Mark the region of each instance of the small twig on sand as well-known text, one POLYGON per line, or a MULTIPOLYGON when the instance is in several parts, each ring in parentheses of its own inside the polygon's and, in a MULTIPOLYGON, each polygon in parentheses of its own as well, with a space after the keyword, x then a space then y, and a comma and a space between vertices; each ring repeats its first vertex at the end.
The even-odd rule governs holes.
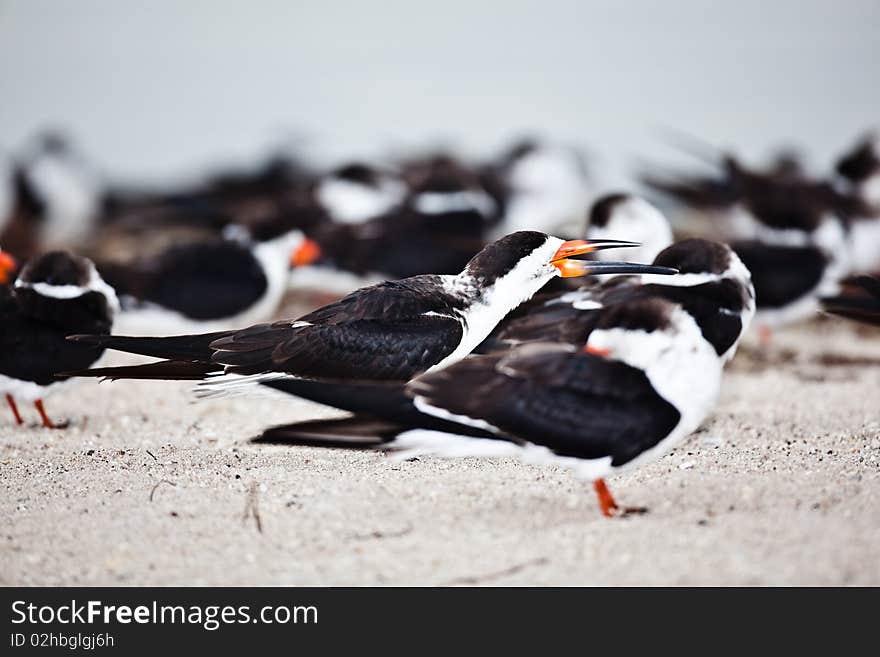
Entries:
POLYGON ((541 557, 512 566, 503 570, 485 574, 461 577, 449 581, 446 585, 462 585, 477 584, 494 580, 518 573, 530 567, 544 565, 550 561, 547 558, 541 557))
POLYGON ((154 485, 149 496, 149 501, 153 503, 154 496, 156 491, 161 484, 167 484, 171 486, 177 486, 174 482, 164 479, 162 479, 154 485))
POLYGON ((146 450, 146 453, 150 456, 155 460, 158 461, 157 457, 149 450, 146 450))
POLYGON ((245 508, 242 520, 246 522, 249 516, 253 516, 258 532, 262 533, 262 523, 258 503, 258 485, 256 481, 253 481, 249 489, 245 508))
POLYGON ((371 532, 364 534, 354 534, 350 537, 354 540, 366 540, 373 539, 396 538, 402 537, 407 535, 413 531, 412 525, 408 525, 400 530, 388 531, 374 530, 371 532))

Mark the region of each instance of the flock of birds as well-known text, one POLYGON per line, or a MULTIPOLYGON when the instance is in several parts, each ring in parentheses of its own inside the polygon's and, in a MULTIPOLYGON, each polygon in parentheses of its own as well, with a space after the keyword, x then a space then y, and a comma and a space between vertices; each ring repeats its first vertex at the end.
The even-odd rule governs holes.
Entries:
POLYGON ((699 427, 718 400, 724 366, 752 323, 767 341, 773 327, 809 318, 820 310, 880 326, 880 245, 880 136, 868 135, 842 156, 827 178, 811 178, 794 158, 784 157, 765 170, 753 170, 728 153, 715 156, 712 174, 700 177, 665 171, 642 177, 645 187, 678 207, 689 227, 675 231, 659 208, 634 194, 608 194, 590 203, 586 169, 575 150, 539 141, 519 143, 494 161, 474 164, 440 153, 384 165, 353 163, 320 173, 291 158, 276 158, 255 170, 228 172, 179 189, 126 188, 106 184, 74 149, 56 135, 39 138, 8 160, 0 190, 0 387, 18 425, 24 423, 17 403, 32 402, 46 428, 60 428, 45 411, 44 397, 80 378, 192 380, 200 397, 236 394, 267 388, 350 412, 344 419, 304 421, 267 429, 254 442, 386 450, 399 457, 517 457, 527 462, 559 464, 594 482, 602 513, 609 516, 640 510, 618 506, 603 479, 658 457, 699 427), (299 318, 269 322, 289 289, 314 290, 334 300, 299 318), (153 362, 115 367, 95 367, 108 349, 151 357, 153 362), (611 260, 612 249, 626 249, 632 263, 611 260))

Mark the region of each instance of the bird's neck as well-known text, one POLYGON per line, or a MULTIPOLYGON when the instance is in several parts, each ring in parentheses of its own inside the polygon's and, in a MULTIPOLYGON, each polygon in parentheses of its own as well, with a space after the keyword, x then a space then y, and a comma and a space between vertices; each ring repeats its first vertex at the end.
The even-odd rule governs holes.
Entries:
POLYGON ((481 307, 491 309, 492 314, 498 314, 498 322, 508 313, 533 296, 547 283, 550 277, 536 277, 526 281, 510 276, 504 276, 496 279, 489 284, 481 283, 470 274, 465 272, 454 277, 452 283, 458 295, 463 298, 466 306, 473 308, 481 307))

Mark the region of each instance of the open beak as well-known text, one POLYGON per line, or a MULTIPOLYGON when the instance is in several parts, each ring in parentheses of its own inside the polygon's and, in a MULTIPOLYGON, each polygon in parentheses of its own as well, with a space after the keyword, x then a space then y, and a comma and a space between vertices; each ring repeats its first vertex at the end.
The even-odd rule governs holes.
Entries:
POLYGON ((635 247, 640 243, 617 240, 601 239, 603 240, 572 240, 563 243, 551 259, 550 263, 559 270, 561 277, 572 277, 603 274, 651 274, 670 275, 679 273, 676 269, 651 265, 623 262, 608 262, 575 260, 569 259, 575 256, 605 249, 635 247))
POLYGON ((316 242, 306 237, 301 244, 295 249, 291 255, 290 262, 290 267, 299 267, 311 264, 318 260, 321 255, 321 248, 316 242))
POLYGON ((606 239, 599 239, 595 240, 570 240, 563 243, 559 248, 551 260, 551 262, 604 249, 617 248, 637 247, 641 245, 636 242, 606 239))
POLYGON ((0 251, 0 284, 5 284, 10 282, 14 274, 17 270, 18 264, 15 258, 10 254, 1 250, 0 251))

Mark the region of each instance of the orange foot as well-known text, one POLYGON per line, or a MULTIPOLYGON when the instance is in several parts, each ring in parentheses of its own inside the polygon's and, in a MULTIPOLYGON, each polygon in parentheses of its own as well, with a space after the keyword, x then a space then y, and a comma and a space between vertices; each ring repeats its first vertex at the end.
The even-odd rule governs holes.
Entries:
POLYGON ((35 401, 34 405, 40 414, 42 421, 44 427, 50 429, 64 429, 69 425, 69 421, 63 421, 59 423, 53 423, 46 413, 41 399, 35 401))
POLYGON ((594 481, 594 485, 599 501, 601 511, 605 517, 624 516, 634 514, 644 514, 649 510, 645 507, 620 507, 616 502, 603 479, 598 479, 594 481))
POLYGON ((759 329, 759 339, 761 347, 766 349, 771 345, 773 336, 773 332, 771 328, 765 325, 760 325, 758 331, 759 329))

